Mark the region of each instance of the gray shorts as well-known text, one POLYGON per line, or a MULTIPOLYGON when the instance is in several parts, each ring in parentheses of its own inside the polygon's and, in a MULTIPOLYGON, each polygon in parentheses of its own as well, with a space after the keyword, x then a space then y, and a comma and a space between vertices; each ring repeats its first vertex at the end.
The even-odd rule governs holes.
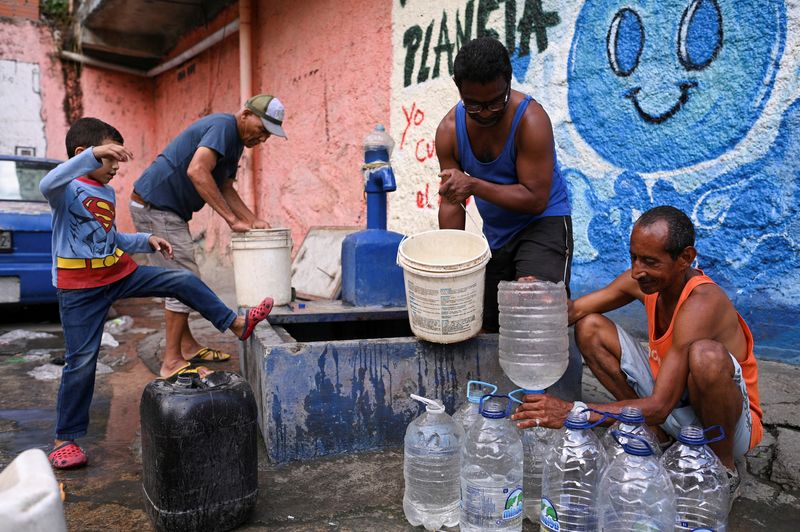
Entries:
MULTIPOLYGON (((649 363, 649 349, 633 338, 617 324, 618 335, 621 348, 621 368, 627 377, 627 381, 639 397, 647 397, 652 395, 655 383, 649 363)), ((733 439, 734 445, 733 452, 735 457, 741 457, 749 450, 752 427, 752 419, 747 388, 742 375, 742 369, 735 357, 730 354, 734 367, 734 381, 741 391, 742 397, 742 411, 736 426, 735 434, 725 436, 733 439)), ((675 438, 683 426, 692 425, 703 426, 688 400, 688 392, 685 392, 678 404, 660 427, 675 438)))
MULTIPOLYGON (((150 233, 163 238, 169 242, 173 248, 174 260, 169 260, 159 252, 148 254, 148 263, 153 266, 175 269, 187 269, 199 277, 199 269, 195 260, 193 242, 187 222, 171 211, 161 210, 142 205, 132 200, 130 204, 130 212, 137 231, 150 233)), ((193 310, 174 298, 165 298, 165 309, 179 313, 188 314, 193 310)))

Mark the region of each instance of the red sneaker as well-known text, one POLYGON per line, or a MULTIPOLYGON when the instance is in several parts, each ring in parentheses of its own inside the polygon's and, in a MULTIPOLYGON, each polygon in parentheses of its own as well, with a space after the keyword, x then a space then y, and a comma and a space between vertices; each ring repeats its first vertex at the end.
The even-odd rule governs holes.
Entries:
POLYGON ((88 459, 83 449, 73 442, 69 441, 62 444, 55 448, 49 453, 48 458, 50 462, 55 469, 72 469, 86 466, 88 463, 88 459))
POLYGON ((247 314, 245 316, 245 326, 240 340, 245 341, 250 337, 256 325, 267 318, 273 307, 273 299, 270 297, 265 297, 259 305, 248 310, 247 314))

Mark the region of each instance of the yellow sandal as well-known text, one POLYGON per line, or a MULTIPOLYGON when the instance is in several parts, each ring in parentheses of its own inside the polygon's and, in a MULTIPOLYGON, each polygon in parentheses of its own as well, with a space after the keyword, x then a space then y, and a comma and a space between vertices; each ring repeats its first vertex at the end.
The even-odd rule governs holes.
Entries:
POLYGON ((224 362, 231 358, 230 354, 223 352, 219 350, 207 347, 204 347, 199 350, 195 354, 189 361, 191 363, 224 362))

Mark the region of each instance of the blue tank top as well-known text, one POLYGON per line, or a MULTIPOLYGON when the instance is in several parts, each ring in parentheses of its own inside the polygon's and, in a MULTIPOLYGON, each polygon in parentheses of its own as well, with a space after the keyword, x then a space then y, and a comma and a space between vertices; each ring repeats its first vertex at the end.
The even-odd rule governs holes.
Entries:
MULTIPOLYGON (((572 214, 565 181, 562 175, 554 147, 553 154, 554 164, 551 187, 547 206, 541 214, 536 215, 508 210, 475 196, 476 205, 483 221, 483 231, 492 249, 498 249, 507 243, 520 231, 536 220, 550 216, 568 216, 572 214)), ((532 98, 527 95, 517 108, 512 123, 511 130, 501 153, 495 160, 485 163, 478 160, 473 153, 466 128, 466 114, 462 101, 456 105, 456 135, 461 168, 465 173, 488 182, 506 185, 518 183, 516 168, 516 149, 515 138, 518 125, 532 98)))

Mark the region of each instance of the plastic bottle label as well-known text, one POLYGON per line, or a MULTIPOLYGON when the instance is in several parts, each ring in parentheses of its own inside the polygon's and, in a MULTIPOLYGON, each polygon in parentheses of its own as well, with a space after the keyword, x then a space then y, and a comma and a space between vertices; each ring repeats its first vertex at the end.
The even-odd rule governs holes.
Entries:
POLYGON ((479 525, 488 521, 494 521, 498 526, 510 520, 521 519, 523 508, 523 494, 522 487, 490 489, 472 484, 467 484, 462 502, 463 508, 469 523, 479 525))
POLYGON ((542 497, 541 501, 540 526, 542 532, 560 532, 560 527, 557 511, 551 501, 547 497, 542 497))

